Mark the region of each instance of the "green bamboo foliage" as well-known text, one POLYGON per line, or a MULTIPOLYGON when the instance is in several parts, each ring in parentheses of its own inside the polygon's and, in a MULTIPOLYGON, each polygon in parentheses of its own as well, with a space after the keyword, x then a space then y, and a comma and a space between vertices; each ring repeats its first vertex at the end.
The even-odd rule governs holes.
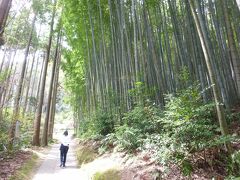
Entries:
MULTIPOLYGON (((96 0, 92 1, 88 0, 77 1, 63 0, 64 8, 63 17, 64 27, 68 43, 71 48, 65 51, 65 62, 63 62, 63 69, 65 70, 67 79, 66 86, 75 94, 75 98, 71 99, 77 113, 88 116, 95 112, 99 109, 103 109, 107 112, 118 114, 121 121, 121 113, 129 110, 137 104, 143 104, 147 102, 155 103, 161 107, 165 105, 164 98, 164 94, 169 93, 173 93, 192 84, 193 82, 198 81, 202 89, 202 96, 205 102, 213 99, 210 78, 204 58, 204 54, 188 1, 172 0, 144 0, 140 1, 136 0, 96 0), (185 69, 189 74, 189 78, 184 80, 180 77, 180 73, 185 69)), ((209 47, 212 51, 210 55, 211 65, 214 69, 214 73, 219 83, 221 95, 225 105, 229 108, 235 104, 238 96, 238 77, 232 57, 227 48, 235 47, 239 44, 237 20, 233 17, 240 12, 236 8, 230 12, 230 10, 226 12, 231 28, 226 22, 226 16, 221 15, 223 6, 217 1, 209 0, 205 1, 201 0, 198 3, 201 15, 201 26, 206 28, 205 36, 208 37, 209 47), (233 34, 231 43, 229 40, 229 29, 233 34)), ((234 5, 229 2, 229 6, 234 5)), ((238 53, 236 49, 234 52, 238 53)))

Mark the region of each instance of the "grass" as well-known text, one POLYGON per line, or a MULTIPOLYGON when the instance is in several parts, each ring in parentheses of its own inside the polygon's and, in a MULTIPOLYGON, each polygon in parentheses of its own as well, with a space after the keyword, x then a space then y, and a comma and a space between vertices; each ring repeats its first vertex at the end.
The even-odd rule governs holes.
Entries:
POLYGON ((78 147, 77 154, 76 152, 77 156, 78 163, 81 167, 81 165, 92 161, 97 157, 97 153, 95 153, 95 151, 89 147, 80 147, 79 149, 78 147))
POLYGON ((51 145, 54 144, 58 143, 58 140, 56 139, 50 139, 48 143, 51 145))
POLYGON ((33 176, 34 169, 36 168, 38 160, 38 156, 35 154, 33 154, 31 158, 24 163, 22 167, 18 170, 17 171, 14 176, 11 177, 10 180, 22 180, 31 179, 31 176, 33 176))
POLYGON ((93 179, 94 180, 119 180, 121 179, 120 172, 119 170, 113 169, 109 169, 109 170, 102 172, 98 172, 94 174, 93 179))

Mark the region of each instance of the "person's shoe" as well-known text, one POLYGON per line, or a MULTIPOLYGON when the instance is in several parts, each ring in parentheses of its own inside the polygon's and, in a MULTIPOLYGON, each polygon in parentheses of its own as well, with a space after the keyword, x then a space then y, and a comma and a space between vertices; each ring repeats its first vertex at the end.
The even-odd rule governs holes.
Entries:
POLYGON ((64 167, 66 167, 64 163, 63 166, 64 167))
POLYGON ((61 167, 64 165, 61 163, 60 166, 61 167))

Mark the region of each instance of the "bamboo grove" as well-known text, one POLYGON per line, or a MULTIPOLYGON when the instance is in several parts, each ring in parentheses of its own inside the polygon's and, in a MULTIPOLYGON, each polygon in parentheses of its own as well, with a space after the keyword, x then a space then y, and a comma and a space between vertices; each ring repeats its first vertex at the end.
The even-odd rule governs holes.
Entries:
POLYGON ((219 173, 223 176, 234 175, 240 176, 240 164, 239 137, 240 115, 239 108, 240 84, 240 2, 236 0, 20 0, 0 0, 0 153, 32 145, 41 146, 47 146, 53 135, 56 114, 59 118, 57 123, 62 124, 72 123, 76 135, 81 138, 98 140, 101 145, 99 151, 114 148, 128 152, 143 151, 149 154, 157 163, 169 168, 173 164, 179 166, 184 175, 189 175, 196 169, 199 153, 206 167, 219 173), (220 156, 212 157, 212 152, 220 156), (233 112, 234 107, 237 112, 233 112))
POLYGON ((214 94, 211 88, 218 86, 220 94, 218 103, 223 102, 225 108, 229 109, 239 102, 240 78, 239 44, 240 40, 239 20, 240 11, 236 1, 212 0, 108 0, 95 0, 91 1, 85 0, 63 0, 63 24, 69 46, 65 51, 65 61, 63 65, 67 79, 66 84, 73 94, 72 103, 75 108, 76 118, 82 121, 100 109, 115 114, 121 119, 121 114, 131 109, 138 103, 148 101, 161 107, 165 105, 165 94, 174 93, 196 82, 200 83, 202 97, 205 102, 213 100, 214 94), (202 45, 206 46, 206 51, 212 71, 211 75, 205 60, 205 51, 202 45), (182 76, 184 71, 188 73, 189 79, 182 76), (201 44, 201 37, 199 33, 203 35, 205 44, 201 44), (216 79, 215 83, 210 80, 212 74, 216 79))
MULTIPOLYGON (((9 128, 8 138, 1 137, 10 143, 10 148, 14 144, 15 126, 18 120, 22 120, 31 115, 31 133, 32 144, 37 145, 43 144, 47 145, 48 138, 52 137, 58 82, 58 76, 62 52, 64 56, 61 65, 65 73, 65 83, 70 92, 69 98, 74 108, 75 116, 75 129, 79 129, 79 122, 89 119, 98 112, 105 112, 116 116, 120 123, 124 113, 129 111, 139 104, 151 104, 163 109, 166 104, 166 94, 176 94, 180 91, 196 83, 200 84, 201 97, 205 103, 215 100, 218 112, 222 112, 223 107, 228 110, 239 102, 240 80, 240 66, 239 55, 240 31, 239 6, 236 0, 227 1, 221 0, 94 0, 80 0, 38 1, 33 0, 30 7, 25 7, 24 2, 20 14, 9 11, 10 5, 5 3, 6 11, 0 11, 0 32, 3 58, 0 63, 0 123, 9 125, 1 127, 9 128), (19 69, 16 60, 20 54, 24 54, 23 63, 19 69), (51 72, 48 90, 46 90, 47 75, 50 70, 51 72), (51 59, 53 60, 52 69, 47 68, 51 59), (8 22, 5 20, 9 12, 8 22), (47 27, 47 32, 42 32, 47 27)), ((223 114, 218 113, 220 126, 224 135, 228 133, 225 129, 226 124, 223 114)))

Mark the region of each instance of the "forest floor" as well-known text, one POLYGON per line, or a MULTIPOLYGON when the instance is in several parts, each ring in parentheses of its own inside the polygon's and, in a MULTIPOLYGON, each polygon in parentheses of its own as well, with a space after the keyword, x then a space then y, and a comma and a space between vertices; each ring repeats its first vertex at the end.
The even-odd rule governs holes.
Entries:
MULTIPOLYGON (((59 180, 64 179, 79 180, 77 179, 86 180, 91 180, 96 172, 103 172, 112 169, 119 171, 121 175, 121 180, 153 180, 153 173, 157 173, 160 167, 153 162, 149 161, 149 157, 132 156, 128 156, 126 152, 118 153, 106 153, 98 157, 91 162, 84 164, 80 167, 78 166, 75 154, 76 154, 77 146, 79 146, 78 140, 73 139, 70 145, 70 148, 67 157, 66 167, 64 168, 59 167, 59 144, 52 145, 51 150, 44 154, 39 153, 40 159, 44 159, 41 165, 32 180, 48 180, 57 179, 59 180)), ((94 142, 86 142, 80 145, 95 147, 94 142)))
MULTIPOLYGON (((45 159, 37 172, 32 180, 48 180, 57 179, 59 180, 64 179, 79 180, 77 179, 86 180, 92 180, 93 176, 98 172, 105 172, 108 170, 114 170, 119 172, 121 180, 156 180, 161 179, 170 180, 183 180, 187 179, 200 180, 206 180, 214 178, 218 180, 224 179, 224 167, 216 164, 216 167, 213 168, 208 165, 201 159, 202 155, 200 152, 196 157, 201 157, 195 159, 194 169, 191 176, 184 176, 181 172, 177 165, 172 165, 168 171, 165 171, 163 166, 159 165, 158 163, 151 159, 150 155, 142 152, 136 152, 130 155, 125 152, 108 152, 98 156, 94 160, 79 167, 76 158, 76 152, 79 146, 88 146, 92 148, 96 147, 97 143, 93 141, 80 142, 80 145, 78 140, 74 139, 70 145, 67 159, 66 168, 59 168, 59 144, 54 144, 52 148, 44 158, 45 159)), ((220 153, 211 151, 211 154, 213 157, 214 153, 220 153)), ((105 179, 108 180, 118 180, 119 178, 114 179, 105 179)), ((216 156, 211 158, 217 158, 216 156)))
POLYGON ((13 154, 2 153, 0 156, 0 179, 2 180, 6 180, 10 178, 15 172, 18 169, 22 166, 22 164, 32 156, 32 153, 29 151, 19 151, 13 154))
MULTIPOLYGON (((196 169, 192 172, 191 176, 184 176, 181 172, 180 168, 176 165, 173 164, 169 169, 166 169, 158 163, 155 160, 151 159, 151 155, 144 152, 139 151, 132 154, 128 154, 127 152, 111 152, 105 153, 97 158, 93 161, 82 166, 81 171, 84 171, 89 174, 88 179, 83 180, 90 180, 96 172, 102 172, 113 169, 119 171, 121 180, 161 180, 159 179, 166 180, 207 180, 212 179, 214 176, 216 180, 221 180, 225 177, 218 173, 218 170, 209 168, 209 166, 195 167, 196 169)), ((87 146, 92 148, 97 149, 98 144, 94 141, 87 141, 79 143, 85 147, 87 146)), ((196 164, 199 165, 199 163, 196 164)), ((221 166, 220 169, 221 172, 221 166)))
MULTIPOLYGON (((183 176, 178 166, 173 164, 166 172, 164 167, 158 164, 158 163, 151 159, 151 155, 143 152, 136 152, 129 154, 126 152, 114 152, 114 148, 110 151, 98 156, 91 162, 84 164, 79 167, 76 156, 76 151, 81 147, 89 147, 96 150, 99 146, 98 141, 80 141, 74 138, 71 143, 67 158, 66 168, 59 168, 59 143, 56 143, 47 148, 34 148, 30 150, 24 150, 18 151, 12 154, 0 154, 0 180, 8 180, 27 160, 31 158, 34 153, 38 155, 38 162, 33 169, 34 176, 29 176, 29 179, 37 180, 68 179, 75 180, 79 179, 84 180, 91 180, 96 172, 103 172, 112 169, 118 171, 122 180, 154 180, 161 179, 172 180, 191 179, 202 180, 214 178, 220 180, 225 178, 226 174, 225 164, 219 161, 219 164, 213 164, 210 167, 209 162, 204 161, 204 155, 211 162, 218 162, 219 156, 225 153, 216 149, 210 149, 204 152, 199 152, 193 155, 193 171, 191 176, 183 176)), ((240 133, 240 124, 237 122, 231 125, 232 133, 240 133)), ((234 149, 240 149, 240 144, 234 144, 234 149)))
MULTIPOLYGON (((34 180, 41 179, 45 180, 50 179, 70 179, 92 180, 94 175, 98 172, 105 172, 108 170, 116 170, 120 174, 120 180, 156 180, 160 179, 171 180, 186 180, 184 179, 203 180, 213 179, 222 180, 227 176, 226 167, 227 162, 223 162, 221 157, 226 155, 223 149, 215 148, 205 150, 201 152, 197 152, 193 154, 191 163, 193 166, 192 172, 190 176, 184 176, 181 171, 178 165, 172 164, 167 170, 161 165, 151 158, 151 154, 145 152, 137 151, 131 154, 124 152, 115 152, 114 149, 97 156, 94 160, 79 167, 76 158, 76 151, 79 151, 79 147, 88 147, 98 153, 99 143, 96 141, 80 141, 76 139, 73 139, 68 155, 66 167, 65 169, 59 167, 59 145, 57 144, 52 146, 52 149, 36 175, 34 180), (43 177, 45 178, 38 178, 43 177)), ((240 125, 238 120, 237 122, 231 124, 231 128, 232 133, 239 134, 240 130, 240 125)), ((233 144, 234 149, 239 150, 240 148, 240 143, 236 144, 233 144)), ((119 178, 107 179, 105 180, 118 180, 119 178)))
MULTIPOLYGON (((29 177, 29 179, 38 180, 66 179, 77 180, 79 179, 84 180, 91 180, 96 172, 103 172, 107 170, 113 169, 119 171, 122 180, 154 180, 161 179, 172 179, 170 180, 179 179, 193 179, 200 180, 211 179, 214 177, 219 180, 224 179, 224 176, 217 173, 221 170, 221 165, 219 171, 216 171, 216 169, 212 169, 208 166, 204 166, 196 168, 193 172, 192 175, 187 177, 182 175, 179 169, 176 165, 173 165, 165 177, 163 177, 164 168, 155 162, 151 160, 150 155, 142 152, 137 152, 131 155, 130 155, 125 152, 109 152, 99 156, 91 162, 84 164, 80 167, 77 162, 76 153, 77 147, 82 146, 91 146, 93 149, 95 145, 96 147, 96 142, 91 141, 81 142, 79 146, 79 140, 73 139, 70 146, 67 159, 66 168, 59 167, 59 144, 53 144, 50 148, 44 149, 35 149, 34 152, 38 154, 40 166, 38 164, 38 169, 34 168, 35 175, 33 177, 29 177)), ((4 156, 4 162, 2 155, 0 161, 0 180, 8 180, 11 175, 16 171, 16 169, 20 168, 25 161, 31 157, 32 153, 31 151, 20 151, 13 155, 4 156)))
MULTIPOLYGON (((31 166, 33 165, 35 167, 25 167, 24 171, 28 170, 32 172, 28 172, 29 179, 31 179, 36 172, 39 167, 44 160, 44 158, 43 157, 47 155, 50 148, 49 147, 45 148, 39 147, 33 147, 30 149, 26 148, 28 149, 14 151, 10 153, 8 152, 4 152, 0 154, 0 180, 16 179, 19 180, 19 179, 15 177, 17 172, 26 164, 30 165, 31 166)), ((24 175, 23 178, 21 175, 21 179, 24 179, 24 175)))

